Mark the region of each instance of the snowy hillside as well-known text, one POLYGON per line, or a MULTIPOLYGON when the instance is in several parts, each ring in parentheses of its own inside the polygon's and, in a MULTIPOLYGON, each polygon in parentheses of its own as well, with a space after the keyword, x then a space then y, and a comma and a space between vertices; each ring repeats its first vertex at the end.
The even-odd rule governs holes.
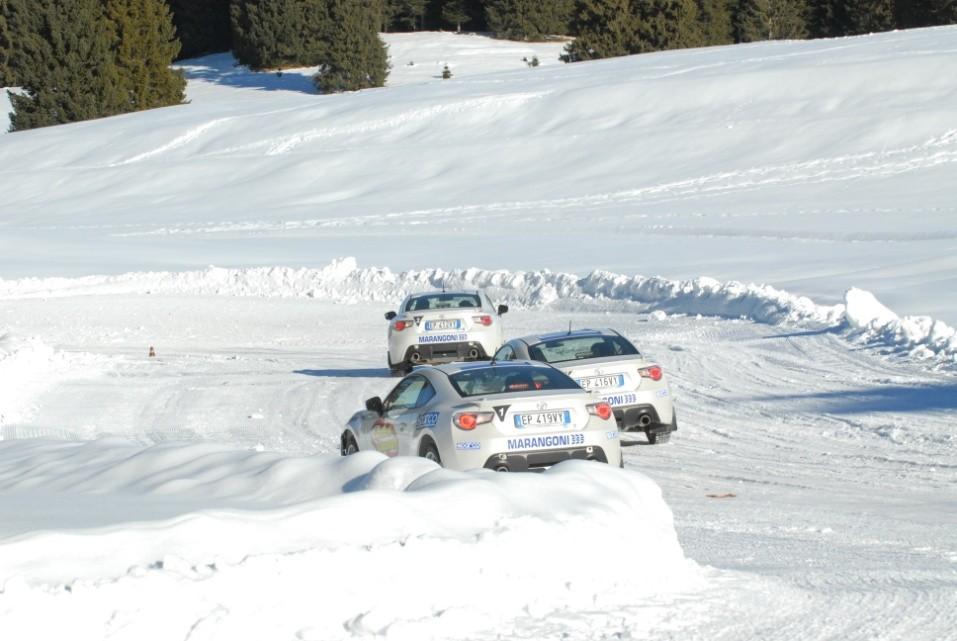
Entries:
POLYGON ((957 626, 957 185, 957 27, 834 40, 768 43, 666 53, 571 65, 556 61, 562 44, 524 44, 449 34, 389 35, 394 67, 388 88, 338 96, 315 95, 306 70, 254 75, 221 54, 187 62, 189 105, 0 137, 0 639, 53 639, 706 639, 710 641, 951 641, 957 626), (366 398, 390 391, 382 314, 408 292, 445 284, 479 286, 514 309, 503 318, 508 336, 572 327, 611 326, 628 335, 670 374, 680 428, 668 445, 628 444, 624 468, 565 462, 540 475, 449 472, 421 459, 337 455, 340 429, 366 398), (435 77, 448 63, 453 80, 435 77))
POLYGON ((244 74, 220 55, 188 65, 190 105, 3 137, 0 272, 4 278, 232 266, 321 266, 342 255, 394 269, 441 267, 548 269, 585 273, 597 267, 624 274, 764 282, 833 305, 851 285, 871 291, 899 314, 928 315, 957 325, 957 301, 935 292, 956 289, 957 103, 953 75, 957 28, 939 28, 844 39, 699 49, 563 66, 555 61, 560 45, 525 46, 454 34, 392 36, 394 87, 340 96, 315 96, 304 75, 244 74), (435 80, 436 68, 448 61, 456 74, 451 81, 435 80), (531 70, 520 59, 536 52, 545 65, 531 70), (482 74, 486 59, 491 69, 513 69, 482 74))

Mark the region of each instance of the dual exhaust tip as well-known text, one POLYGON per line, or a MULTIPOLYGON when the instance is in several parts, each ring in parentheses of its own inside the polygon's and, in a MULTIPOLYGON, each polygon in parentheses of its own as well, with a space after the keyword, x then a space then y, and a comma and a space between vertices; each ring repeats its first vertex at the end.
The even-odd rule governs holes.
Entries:
MULTIPOLYGON (((412 364, 416 364, 422 361, 422 357, 419 352, 415 351, 410 354, 409 359, 412 364)), ((468 353, 468 358, 473 360, 479 358, 479 351, 475 348, 471 348, 468 353)))

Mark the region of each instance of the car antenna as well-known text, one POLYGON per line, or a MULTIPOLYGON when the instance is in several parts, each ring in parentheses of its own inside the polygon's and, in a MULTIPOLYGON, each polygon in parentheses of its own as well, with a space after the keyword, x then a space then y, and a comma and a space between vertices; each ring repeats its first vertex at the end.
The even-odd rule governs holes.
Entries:
POLYGON ((569 336, 572 332, 572 322, 570 319, 569 322, 568 334, 569 336))

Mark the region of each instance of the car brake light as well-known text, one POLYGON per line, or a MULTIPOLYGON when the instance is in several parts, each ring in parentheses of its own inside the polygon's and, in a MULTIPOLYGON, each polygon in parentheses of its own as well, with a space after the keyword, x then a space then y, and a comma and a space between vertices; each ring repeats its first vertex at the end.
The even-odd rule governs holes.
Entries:
POLYGON ((462 430, 470 430, 475 429, 478 425, 491 422, 493 416, 493 412, 460 412, 453 415, 453 423, 462 430))
POLYGON ((407 328, 411 327, 415 324, 411 321, 403 320, 398 320, 394 322, 394 328, 398 331, 402 331, 407 328))
POLYGON ((490 326, 493 322, 492 316, 488 315, 483 315, 479 316, 473 316, 473 321, 484 326, 490 326))
POLYGON ((603 420, 608 420, 612 415, 612 407, 607 403, 602 402, 598 403, 587 405, 588 413, 597 416, 603 420))
POLYGON ((655 365, 647 368, 640 369, 639 372, 640 376, 644 378, 649 378, 655 381, 660 381, 663 375, 663 369, 659 366, 655 365))

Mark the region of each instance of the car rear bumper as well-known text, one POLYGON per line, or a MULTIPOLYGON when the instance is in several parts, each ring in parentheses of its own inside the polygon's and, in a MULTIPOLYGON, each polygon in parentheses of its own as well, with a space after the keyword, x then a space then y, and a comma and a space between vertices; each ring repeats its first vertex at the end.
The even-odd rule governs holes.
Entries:
POLYGON ((624 432, 640 432, 657 434, 675 431, 676 427, 670 419, 666 422, 662 422, 660 415, 653 404, 639 404, 613 409, 615 418, 620 430, 624 432))
POLYGON ((490 357, 481 342, 473 341, 466 342, 425 345, 411 345, 406 350, 403 361, 408 364, 442 363, 481 360, 488 360, 490 357), (415 354, 419 355, 416 360, 415 354))
POLYGON ((540 471, 562 461, 574 459, 583 460, 592 460, 607 463, 608 459, 604 449, 598 446, 584 446, 576 448, 568 448, 522 452, 511 452, 492 455, 484 464, 485 468, 500 471, 540 471))

